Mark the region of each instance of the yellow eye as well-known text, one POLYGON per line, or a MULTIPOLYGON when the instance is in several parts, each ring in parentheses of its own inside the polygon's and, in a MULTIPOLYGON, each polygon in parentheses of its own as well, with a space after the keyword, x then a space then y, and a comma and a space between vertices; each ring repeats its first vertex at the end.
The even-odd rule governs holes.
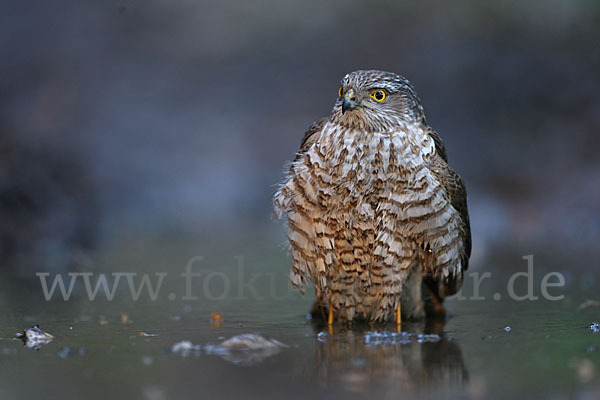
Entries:
POLYGON ((376 101, 381 102, 386 98, 386 93, 384 90, 380 89, 379 89, 375 91, 373 91, 370 95, 370 97, 374 98, 376 101))
POLYGON ((338 93, 339 97, 342 97, 343 93, 343 87, 340 87, 338 93))

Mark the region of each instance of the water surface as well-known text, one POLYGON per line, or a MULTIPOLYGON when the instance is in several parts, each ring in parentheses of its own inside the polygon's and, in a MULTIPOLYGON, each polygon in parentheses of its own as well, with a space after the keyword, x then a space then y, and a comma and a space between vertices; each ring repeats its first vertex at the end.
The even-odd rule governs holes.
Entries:
MULTIPOLYGON (((597 398, 600 394, 600 382, 598 378, 600 333, 594 333, 588 326, 600 317, 600 308, 578 309, 582 302, 595 294, 587 278, 571 273, 564 289, 553 289, 553 293, 566 295, 562 301, 517 301, 509 299, 504 288, 510 274, 493 265, 485 269, 496 273, 486 286, 482 283, 480 294, 485 300, 451 300, 447 303, 451 316, 448 320, 407 322, 402 325, 406 340, 373 340, 373 331, 394 333, 394 326, 334 327, 333 332, 306 317, 313 301, 309 293, 304 297, 286 287, 289 260, 279 248, 246 252, 242 266, 242 282, 249 284, 239 292, 240 267, 234 256, 207 257, 193 268, 206 276, 212 272, 224 273, 207 284, 211 299, 204 296, 202 276, 193 286, 197 300, 182 300, 186 286, 180 275, 189 259, 201 251, 200 247, 163 243, 144 246, 145 252, 129 251, 127 245, 94 256, 97 266, 93 273, 123 271, 168 272, 156 302, 143 295, 133 302, 125 286, 119 287, 113 300, 86 300, 84 284, 77 284, 72 299, 45 301, 38 278, 24 279, 3 275, 0 285, 0 397, 4 399, 53 398, 70 399, 121 398, 164 399, 193 397, 220 398, 322 398, 329 397, 360 398, 414 398, 597 398), (233 355, 199 352, 182 355, 171 352, 172 345, 184 340, 203 346, 245 333, 258 333, 288 345, 274 354, 241 359, 233 355), (57 338, 37 350, 25 347, 14 335, 36 323, 57 338), (224 287, 223 276, 230 279, 230 291, 221 299, 224 287), (209 319, 214 311, 224 316, 220 324, 209 319), (421 340, 419 334, 437 335, 435 340, 421 340), (506 294, 499 302, 493 299, 495 292, 506 294), (259 276, 250 284, 251 276, 259 276)), ((525 270, 525 263, 515 254, 513 270, 525 270)), ((536 270, 536 284, 544 274, 536 270)))

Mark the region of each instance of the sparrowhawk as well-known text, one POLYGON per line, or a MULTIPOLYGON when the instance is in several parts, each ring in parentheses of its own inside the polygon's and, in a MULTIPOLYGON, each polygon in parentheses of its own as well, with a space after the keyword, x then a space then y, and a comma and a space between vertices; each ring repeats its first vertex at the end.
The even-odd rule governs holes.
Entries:
POLYGON ((276 215, 287 217, 288 235, 293 261, 290 282, 303 290, 308 282, 314 285, 317 301, 323 311, 328 313, 328 320, 350 321, 359 318, 369 321, 385 321, 424 316, 426 304, 430 301, 440 305, 444 298, 460 289, 471 251, 471 238, 465 186, 462 179, 448 164, 445 148, 438 134, 427 124, 421 103, 414 89, 407 79, 394 73, 371 70, 361 70, 344 75, 331 115, 313 123, 305 134, 302 143, 285 179, 273 198, 276 215))

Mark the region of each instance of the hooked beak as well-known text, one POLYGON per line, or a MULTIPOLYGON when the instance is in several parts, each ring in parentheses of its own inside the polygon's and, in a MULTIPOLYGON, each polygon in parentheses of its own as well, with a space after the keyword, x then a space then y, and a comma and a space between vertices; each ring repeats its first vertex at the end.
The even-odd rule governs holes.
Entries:
POLYGON ((352 88, 345 94, 342 105, 342 112, 343 114, 348 111, 350 111, 354 109, 358 106, 357 99, 357 98, 352 88))

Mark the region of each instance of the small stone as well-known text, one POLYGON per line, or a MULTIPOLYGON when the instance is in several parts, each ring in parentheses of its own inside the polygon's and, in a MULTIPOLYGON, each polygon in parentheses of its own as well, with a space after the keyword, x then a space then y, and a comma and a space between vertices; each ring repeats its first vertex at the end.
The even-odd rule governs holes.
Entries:
POLYGON ((50 343, 55 337, 49 333, 45 332, 37 325, 33 326, 33 327, 23 331, 22 333, 18 333, 16 336, 21 339, 26 347, 38 350, 44 345, 50 343))
POLYGON ((194 350, 199 350, 201 346, 196 346, 191 343, 193 342, 187 341, 182 341, 173 345, 171 349, 172 353, 185 357, 186 357, 194 350))
POLYGON ((280 342, 274 339, 267 339, 257 334, 243 334, 241 335, 235 336, 222 342, 221 346, 225 348, 236 349, 242 349, 257 350, 262 349, 273 348, 288 347, 280 342))

